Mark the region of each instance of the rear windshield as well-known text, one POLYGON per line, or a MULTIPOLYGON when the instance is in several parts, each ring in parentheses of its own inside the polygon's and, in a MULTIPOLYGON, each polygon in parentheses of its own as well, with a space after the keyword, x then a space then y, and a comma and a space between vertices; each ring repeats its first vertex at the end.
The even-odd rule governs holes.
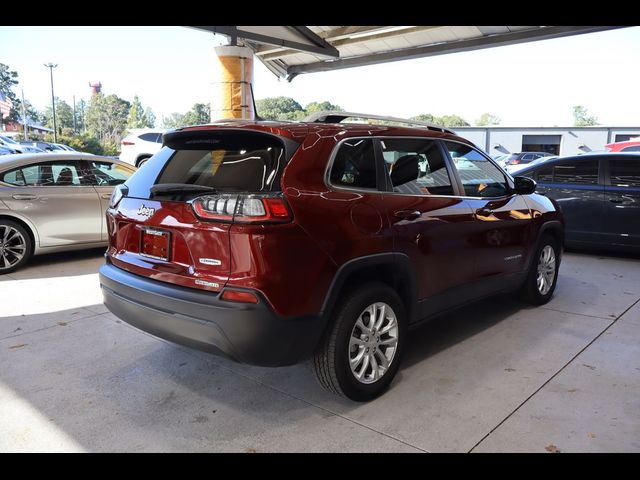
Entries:
POLYGON ((192 142, 186 141, 174 146, 175 150, 167 162, 155 184, 170 183, 192 184, 212 187, 220 191, 244 191, 255 192, 280 190, 280 179, 285 163, 284 145, 277 138, 264 135, 257 137, 253 135, 232 135, 211 141, 192 142))

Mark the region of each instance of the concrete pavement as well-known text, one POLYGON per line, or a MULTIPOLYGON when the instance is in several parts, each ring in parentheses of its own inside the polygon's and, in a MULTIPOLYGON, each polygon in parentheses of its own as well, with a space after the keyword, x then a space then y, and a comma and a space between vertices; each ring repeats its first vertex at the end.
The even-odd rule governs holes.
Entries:
POLYGON ((250 367, 164 342, 128 326, 106 311, 102 304, 96 271, 103 260, 101 250, 36 257, 26 269, 0 278, 0 451, 237 451, 241 452, 316 451, 328 452, 523 451, 640 451, 640 258, 574 253, 565 254, 555 298, 543 308, 527 308, 505 295, 488 299, 441 318, 414 332, 404 363, 388 393, 365 405, 332 396, 319 387, 308 364, 276 369, 250 367))

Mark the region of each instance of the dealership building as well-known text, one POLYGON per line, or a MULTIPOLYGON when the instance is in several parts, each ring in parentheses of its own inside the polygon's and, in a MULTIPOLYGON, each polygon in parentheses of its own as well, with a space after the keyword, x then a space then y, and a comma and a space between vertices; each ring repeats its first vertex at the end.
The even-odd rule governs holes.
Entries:
POLYGON ((618 127, 600 126, 578 127, 513 127, 491 126, 489 127, 460 127, 454 128, 457 134, 473 142, 492 156, 525 151, 542 151, 563 156, 604 150, 607 143, 626 141, 634 137, 640 137, 640 127, 618 127))

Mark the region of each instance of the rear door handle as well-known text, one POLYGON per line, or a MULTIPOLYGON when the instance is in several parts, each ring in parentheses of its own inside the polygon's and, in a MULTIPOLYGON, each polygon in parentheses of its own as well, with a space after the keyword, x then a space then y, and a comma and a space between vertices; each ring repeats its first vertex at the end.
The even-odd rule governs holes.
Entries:
POLYGON ((12 198, 16 200, 34 200, 38 198, 38 196, 34 194, 16 194, 12 195, 12 198))
POLYGON ((487 217, 493 215, 494 211, 488 208, 481 208, 476 210, 476 215, 487 217))
POLYGON ((104 199, 110 199, 112 194, 107 193, 103 193, 102 195, 101 193, 101 198, 104 199))
POLYGON ((402 219, 406 220, 411 221, 415 220, 421 217, 422 213, 423 212, 417 211, 406 210, 403 210, 395 212, 395 216, 402 219))

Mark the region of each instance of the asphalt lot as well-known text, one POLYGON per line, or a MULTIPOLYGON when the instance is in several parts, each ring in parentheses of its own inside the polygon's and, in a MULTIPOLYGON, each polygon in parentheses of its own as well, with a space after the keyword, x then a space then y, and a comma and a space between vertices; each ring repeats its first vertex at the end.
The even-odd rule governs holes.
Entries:
POLYGON ((547 452, 640 452, 640 258, 575 252, 565 254, 555 298, 543 308, 528 308, 504 295, 475 304, 433 322, 413 334, 405 361, 389 392, 369 404, 359 404, 327 394, 315 381, 309 363, 277 369, 251 367, 170 344, 132 328, 105 311, 96 272, 103 260, 101 250, 36 257, 26 269, 0 277, 0 452, 46 451, 67 452, 85 451, 338 452, 547 452))

